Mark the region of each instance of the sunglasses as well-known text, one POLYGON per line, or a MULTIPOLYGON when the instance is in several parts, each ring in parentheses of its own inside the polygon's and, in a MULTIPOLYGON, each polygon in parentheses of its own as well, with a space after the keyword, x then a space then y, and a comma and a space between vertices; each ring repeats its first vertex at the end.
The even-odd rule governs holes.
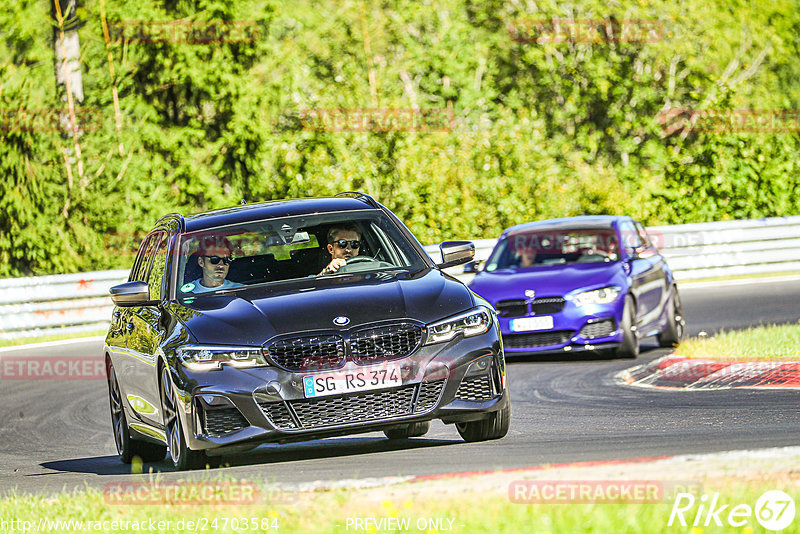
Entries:
POLYGON ((209 255, 204 255, 204 257, 208 258, 212 265, 216 265, 220 263, 220 261, 224 263, 223 264, 227 265, 231 263, 233 261, 231 257, 222 257, 214 255, 208 256, 209 255))
POLYGON ((340 248, 345 249, 349 245, 351 249, 360 249, 360 240, 353 240, 349 241, 344 239, 340 239, 333 242, 340 248))

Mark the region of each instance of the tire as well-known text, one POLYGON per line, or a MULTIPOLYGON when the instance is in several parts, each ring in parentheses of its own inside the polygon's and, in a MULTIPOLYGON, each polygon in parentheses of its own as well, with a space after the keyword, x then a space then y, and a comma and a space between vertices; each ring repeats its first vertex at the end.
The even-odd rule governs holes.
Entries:
POLYGON ((169 459, 176 470, 188 470, 201 468, 209 464, 204 452, 192 450, 187 445, 181 420, 177 412, 176 397, 168 369, 165 365, 161 371, 160 387, 162 410, 164 419, 165 433, 168 445, 167 449, 169 459))
POLYGON ((616 350, 617 357, 635 359, 639 354, 639 344, 638 333, 636 329, 636 316, 635 305, 632 297, 628 295, 625 299, 622 321, 620 327, 623 332, 623 340, 620 346, 616 350))
POLYGON ((508 433, 510 422, 510 406, 507 406, 500 410, 492 413, 487 418, 476 421, 472 421, 463 423, 456 423, 456 428, 463 439, 468 442, 476 442, 503 438, 508 433))
POLYGON ((123 405, 121 391, 113 367, 109 363, 109 397, 112 425, 117 451, 123 464, 130 464, 134 457, 138 457, 144 462, 157 462, 164 459, 166 452, 165 446, 131 438, 123 405))
POLYGON ((384 433, 388 439, 394 440, 397 439, 404 439, 414 437, 419 437, 424 435, 430 430, 430 421, 424 421, 422 422, 416 422, 405 425, 406 426, 384 430, 384 433))
POLYGON ((668 304, 668 312, 667 323, 663 331, 656 336, 660 347, 675 347, 683 339, 685 322, 682 313, 682 305, 677 288, 674 288, 674 292, 668 304))

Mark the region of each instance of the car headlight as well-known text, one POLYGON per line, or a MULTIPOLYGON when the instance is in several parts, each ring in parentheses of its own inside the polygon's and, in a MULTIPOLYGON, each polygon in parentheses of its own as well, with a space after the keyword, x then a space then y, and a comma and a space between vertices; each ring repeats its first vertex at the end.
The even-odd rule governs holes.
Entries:
POLYGON ((236 367, 255 367, 268 365, 260 349, 251 347, 230 347, 208 346, 192 346, 179 348, 177 351, 178 360, 191 369, 200 371, 217 369, 221 368, 222 363, 236 367))
POLYGON ((572 300, 576 305, 581 306, 593 304, 608 304, 614 302, 620 294, 621 288, 617 286, 610 286, 602 288, 578 293, 572 296, 572 300))
POLYGON ((432 324, 428 326, 428 333, 425 345, 448 341, 461 334, 465 337, 470 337, 482 334, 488 331, 492 324, 492 314, 487 308, 480 306, 465 313, 432 324))

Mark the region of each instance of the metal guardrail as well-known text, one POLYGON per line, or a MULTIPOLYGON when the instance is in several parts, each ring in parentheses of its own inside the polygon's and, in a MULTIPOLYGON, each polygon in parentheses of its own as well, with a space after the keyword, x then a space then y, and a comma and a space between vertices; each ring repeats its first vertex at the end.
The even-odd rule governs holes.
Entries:
MULTIPOLYGON (((667 259, 678 280, 699 279, 719 276, 742 275, 789 271, 800 271, 800 216, 651 227, 647 229, 654 243, 667 259)), ((88 332, 107 328, 113 307, 108 291, 110 287, 127 279, 128 270, 114 270, 87 273, 6 279, 0 279, 0 339, 24 338, 59 333, 88 332)), ((476 259, 486 260, 495 244, 497 239, 474 240, 476 247, 476 259)), ((463 273, 463 267, 457 266, 445 271, 468 283, 473 275, 463 273)), ((428 245, 424 248, 437 263, 441 261, 438 245, 428 245)))

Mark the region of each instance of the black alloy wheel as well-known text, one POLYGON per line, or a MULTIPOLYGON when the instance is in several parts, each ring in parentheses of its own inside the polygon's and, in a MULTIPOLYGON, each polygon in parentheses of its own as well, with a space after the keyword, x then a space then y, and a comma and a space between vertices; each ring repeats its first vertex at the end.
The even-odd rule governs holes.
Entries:
POLYGON ((388 439, 404 439, 414 437, 419 437, 424 435, 430 430, 430 421, 425 421, 419 422, 410 423, 401 427, 398 427, 384 430, 384 433, 388 439))
POLYGON ((165 446, 131 438, 123 405, 122 396, 113 366, 109 364, 109 397, 112 425, 117 451, 123 463, 130 464, 134 457, 138 457, 144 462, 156 462, 164 459, 166 452, 165 446))
POLYGON ((507 406, 498 411, 490 413, 488 417, 480 420, 461 423, 456 423, 456 428, 463 439, 468 442, 476 442, 503 438, 508 433, 510 422, 510 405, 507 406))
POLYGON ((168 368, 162 366, 160 386, 163 418, 168 451, 173 467, 178 470, 198 469, 205 464, 206 454, 202 451, 196 451, 189 448, 186 442, 180 417, 178 413, 178 401, 173 387, 168 368))

